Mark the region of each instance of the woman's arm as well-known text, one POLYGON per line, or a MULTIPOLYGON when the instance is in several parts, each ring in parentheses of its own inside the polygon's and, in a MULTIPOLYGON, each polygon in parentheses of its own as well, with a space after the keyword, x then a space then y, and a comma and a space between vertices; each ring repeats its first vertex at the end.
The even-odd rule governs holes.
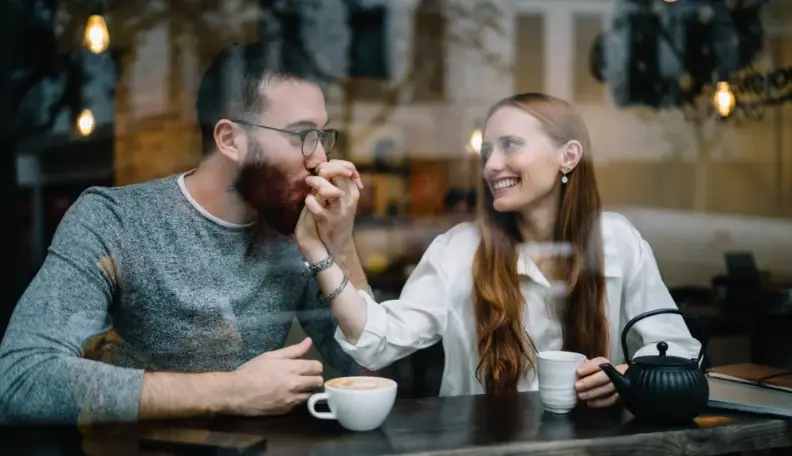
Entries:
MULTIPOLYGON (((420 349, 430 346, 439 341, 445 328, 448 302, 447 281, 441 263, 442 253, 447 243, 448 234, 442 234, 434 240, 407 281, 399 299, 387 301, 379 304, 365 291, 359 291, 349 284, 341 268, 335 264, 317 273, 316 279, 323 296, 332 298, 329 305, 338 324, 335 338, 342 348, 361 365, 371 370, 380 369, 420 349)), ((326 250, 316 248, 306 254, 307 260, 312 263, 320 262, 329 256, 326 250)))
MULTIPOLYGON (((356 289, 349 281, 347 276, 334 259, 330 267, 316 273, 316 280, 322 295, 326 298, 334 296, 329 305, 338 324, 350 342, 355 343, 360 336, 365 326, 367 318, 366 302, 358 293, 356 289)), ((318 264, 328 259, 330 255, 323 245, 306 253, 306 259, 313 264, 318 264)))
MULTIPOLYGON (((623 312, 625 319, 624 323, 645 312, 657 309, 678 309, 661 276, 651 248, 634 227, 630 226, 634 234, 628 238, 634 243, 632 266, 625 274, 623 312)), ((632 339, 628 336, 628 341, 632 340, 639 347, 631 356, 634 357, 658 354, 657 343, 664 340, 669 346, 667 355, 689 358, 697 358, 701 345, 690 333, 684 320, 680 315, 670 314, 661 314, 644 319, 635 324, 631 331, 632 339), (636 335, 641 337, 636 341, 636 335)))

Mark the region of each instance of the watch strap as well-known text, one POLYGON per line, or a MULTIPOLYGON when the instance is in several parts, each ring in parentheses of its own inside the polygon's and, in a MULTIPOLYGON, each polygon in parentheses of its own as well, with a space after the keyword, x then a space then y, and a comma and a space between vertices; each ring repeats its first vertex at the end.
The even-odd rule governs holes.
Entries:
POLYGON ((311 263, 306 260, 305 263, 306 267, 311 275, 315 275, 324 270, 328 269, 334 262, 333 256, 328 254, 328 257, 315 263, 311 263))

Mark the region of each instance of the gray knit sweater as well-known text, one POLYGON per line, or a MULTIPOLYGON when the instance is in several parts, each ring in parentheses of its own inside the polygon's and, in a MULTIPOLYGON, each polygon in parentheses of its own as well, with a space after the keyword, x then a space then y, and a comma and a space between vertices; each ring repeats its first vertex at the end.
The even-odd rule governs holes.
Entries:
POLYGON ((179 175, 130 186, 87 189, 67 212, 55 235, 44 264, 17 305, 0 349, 0 422, 136 421, 143 371, 197 372, 227 371, 264 352, 282 348, 295 316, 314 342, 323 358, 342 374, 355 374, 361 371, 333 340, 335 324, 328 308, 316 301, 316 281, 304 275, 300 254, 293 242, 270 243, 245 256, 248 238, 245 227, 213 218, 188 196, 179 175))

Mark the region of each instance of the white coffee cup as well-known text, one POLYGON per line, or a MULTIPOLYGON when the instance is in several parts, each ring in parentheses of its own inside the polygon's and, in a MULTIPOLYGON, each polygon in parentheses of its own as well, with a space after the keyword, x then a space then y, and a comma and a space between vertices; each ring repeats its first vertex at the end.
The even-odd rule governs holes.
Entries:
POLYGON ((537 369, 540 399, 546 411, 554 413, 568 413, 577 405, 577 392, 575 388, 575 383, 578 379, 577 372, 578 367, 586 360, 586 356, 579 353, 563 351, 545 351, 537 353, 537 369))
POLYGON ((308 400, 307 407, 313 416, 320 419, 336 420, 345 428, 352 431, 367 431, 375 429, 382 425, 389 414, 394 404, 397 392, 397 383, 391 379, 369 376, 355 376, 331 379, 325 382, 325 392, 314 394, 308 400), (315 410, 316 403, 326 399, 331 412, 319 412, 315 410))

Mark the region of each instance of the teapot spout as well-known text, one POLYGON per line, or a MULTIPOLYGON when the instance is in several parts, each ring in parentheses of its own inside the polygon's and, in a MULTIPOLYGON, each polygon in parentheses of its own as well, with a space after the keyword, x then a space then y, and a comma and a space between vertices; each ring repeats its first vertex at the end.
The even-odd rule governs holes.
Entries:
POLYGON ((621 397, 627 396, 631 386, 630 380, 616 369, 612 364, 608 363, 599 364, 599 367, 609 378, 621 397))

